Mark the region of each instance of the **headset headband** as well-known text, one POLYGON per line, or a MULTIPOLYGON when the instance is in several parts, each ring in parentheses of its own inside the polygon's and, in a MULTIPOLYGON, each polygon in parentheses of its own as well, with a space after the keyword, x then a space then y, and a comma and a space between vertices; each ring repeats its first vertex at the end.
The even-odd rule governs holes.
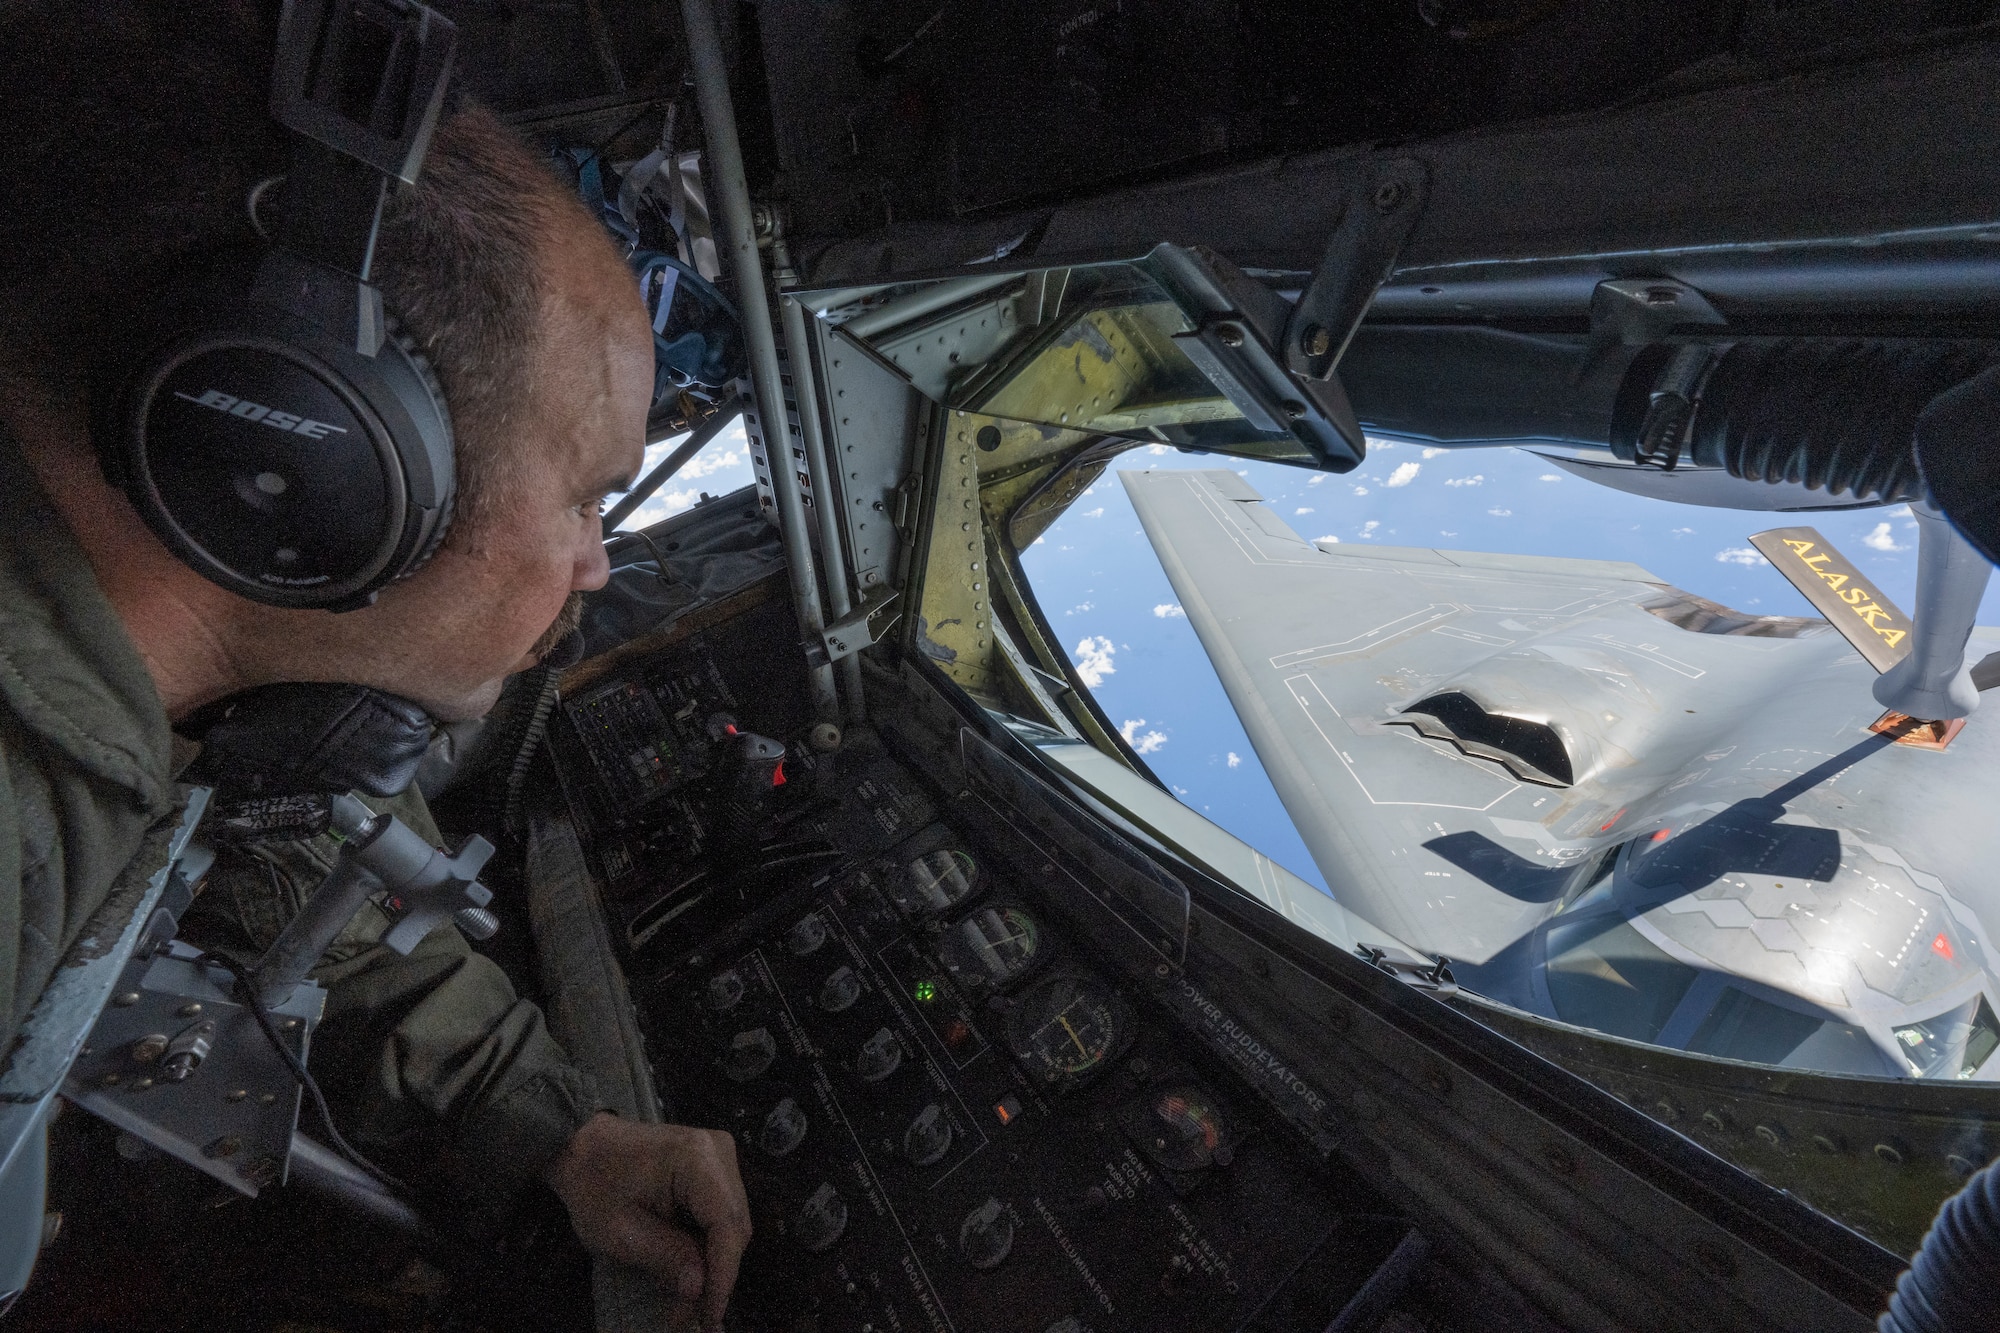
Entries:
POLYGON ((107 472, 169 548, 205 577, 249 599, 286 607, 346 610, 368 605, 381 588, 422 566, 447 532, 455 491, 452 433, 443 394, 418 347, 397 329, 370 277, 388 192, 417 178, 442 111, 456 42, 455 25, 415 0, 286 0, 280 26, 269 109, 291 135, 291 161, 269 250, 245 292, 195 292, 167 307, 168 323, 118 393, 98 442, 107 472))

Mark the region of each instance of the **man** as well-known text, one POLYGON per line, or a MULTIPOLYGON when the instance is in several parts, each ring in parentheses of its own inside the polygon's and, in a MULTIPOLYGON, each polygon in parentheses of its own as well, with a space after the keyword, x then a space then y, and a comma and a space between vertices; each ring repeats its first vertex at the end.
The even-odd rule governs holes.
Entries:
MULTIPOLYGON (((441 720, 475 717, 573 621, 577 596, 607 581, 598 503, 637 474, 652 383, 652 337, 631 276, 595 223, 526 146, 482 110, 456 111, 438 129, 419 185, 399 191, 379 239, 376 282, 437 370, 455 426, 460 499, 450 536, 433 560, 365 609, 339 615, 253 604, 202 578, 163 547, 97 466, 90 404, 137 306, 203 264, 228 281, 256 261, 242 200, 284 161, 262 106, 271 36, 245 8, 192 4, 35 13, 14 5, 1 18, 0 122, 16 128, 0 240, 0 678, 0 1040, 7 1048, 55 966, 121 876, 144 875, 148 831, 173 821, 173 723, 209 702, 272 681, 342 681, 415 699, 441 720), (128 159, 105 172, 107 143, 128 159)), ((332 988, 316 1061, 325 1081, 358 1083, 340 1101, 363 1108, 362 1130, 427 1131, 462 1170, 499 1195, 539 1179, 555 1191, 588 1249, 655 1271, 709 1327, 718 1327, 751 1228, 730 1137, 709 1131, 623 1122, 594 1108, 586 1084, 498 969, 445 927, 404 960, 371 941, 364 921, 319 974, 332 988)), ((264 902, 260 913, 279 925, 289 904, 264 902)))

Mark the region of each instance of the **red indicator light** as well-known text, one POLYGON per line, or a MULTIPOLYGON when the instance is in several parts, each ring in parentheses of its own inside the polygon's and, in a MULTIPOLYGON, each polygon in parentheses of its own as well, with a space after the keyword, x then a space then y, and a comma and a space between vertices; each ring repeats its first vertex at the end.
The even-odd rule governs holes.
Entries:
POLYGON ((963 1044, 971 1036, 971 1031, 968 1025, 962 1020, 954 1020, 947 1025, 943 1035, 946 1045, 955 1049, 963 1044))
POLYGON ((1009 1125, 1021 1112, 1021 1105, 1014 1096, 1008 1095, 995 1105, 994 1110, 996 1116, 1003 1126, 1009 1125))
POLYGON ((1671 833, 1671 829, 1663 828, 1654 833, 1649 840, 1654 843, 1658 843, 1667 839, 1671 833))
POLYGON ((787 779, 784 772, 782 759, 780 760, 773 773, 772 785, 774 788, 785 785, 787 779))
POLYGON ((1620 808, 1607 822, 1600 826, 1599 831, 1600 833, 1608 830, 1614 826, 1622 817, 1626 812, 1626 808, 1620 808))
POLYGON ((1932 942, 1931 946, 1932 950, 1947 960, 1954 960, 1954 954, 1947 936, 1943 933, 1939 933, 1932 942))

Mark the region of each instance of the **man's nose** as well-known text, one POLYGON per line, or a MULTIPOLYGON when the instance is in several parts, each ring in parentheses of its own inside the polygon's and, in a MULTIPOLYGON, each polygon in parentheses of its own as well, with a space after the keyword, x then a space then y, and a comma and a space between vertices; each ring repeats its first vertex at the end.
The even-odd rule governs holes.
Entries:
POLYGON ((600 523, 593 526, 593 530, 579 552, 574 568, 571 587, 574 592, 589 592, 604 587, 609 579, 610 568, 600 523))

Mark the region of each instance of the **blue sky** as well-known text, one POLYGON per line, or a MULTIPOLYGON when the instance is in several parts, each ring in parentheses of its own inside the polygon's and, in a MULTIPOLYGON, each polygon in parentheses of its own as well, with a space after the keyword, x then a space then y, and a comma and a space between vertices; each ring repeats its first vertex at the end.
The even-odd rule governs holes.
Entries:
MULTIPOLYGON (((1810 606, 1747 542, 1748 535, 1774 526, 1814 525, 1907 611, 1914 602, 1917 526, 1904 507, 1793 515, 1699 508, 1628 495, 1569 476, 1528 451, 1511 449, 1444 450, 1372 440, 1365 464, 1346 477, 1151 447, 1118 457, 1112 469, 1229 467, 1243 474, 1284 520, 1307 539, 1632 561, 1689 592, 1756 614, 1813 615, 1810 606)), ((1024 554, 1024 565, 1042 608, 1107 715, 1182 800, 1307 880, 1325 886, 1239 724, 1116 477, 1109 471, 1024 554)), ((1982 604, 1981 623, 2000 623, 2000 583, 1982 604)))
MULTIPOLYGON (((637 530, 691 508, 705 494, 724 495, 754 482, 744 425, 739 417, 681 469, 676 475, 620 525, 620 530, 637 530)), ((676 447, 686 436, 678 436, 647 448, 642 476, 676 447)))
MULTIPOLYGON (((1345 477, 1151 446, 1115 459, 1113 469, 1229 467, 1241 472, 1302 537, 1388 545, 1629 560, 1687 591, 1756 614, 1812 615, 1811 607, 1747 543, 1748 534, 1774 526, 1816 526, 1907 612, 1914 602, 1916 525, 1902 506, 1835 513, 1789 515, 1700 508, 1631 496, 1569 476, 1530 452, 1512 449, 1445 450, 1377 440, 1361 468, 1345 477)), ((1109 717, 1182 800, 1307 880, 1325 885, 1279 802, 1142 531, 1122 486, 1109 471, 1024 554, 1024 565, 1043 610, 1109 717)), ((706 494, 724 494, 753 482, 741 421, 722 433, 622 526, 637 528, 686 510, 706 494)), ((2000 580, 1982 603, 1981 624, 2000 624, 2000 580)), ((648 449, 648 469, 674 447, 678 438, 648 449)))

